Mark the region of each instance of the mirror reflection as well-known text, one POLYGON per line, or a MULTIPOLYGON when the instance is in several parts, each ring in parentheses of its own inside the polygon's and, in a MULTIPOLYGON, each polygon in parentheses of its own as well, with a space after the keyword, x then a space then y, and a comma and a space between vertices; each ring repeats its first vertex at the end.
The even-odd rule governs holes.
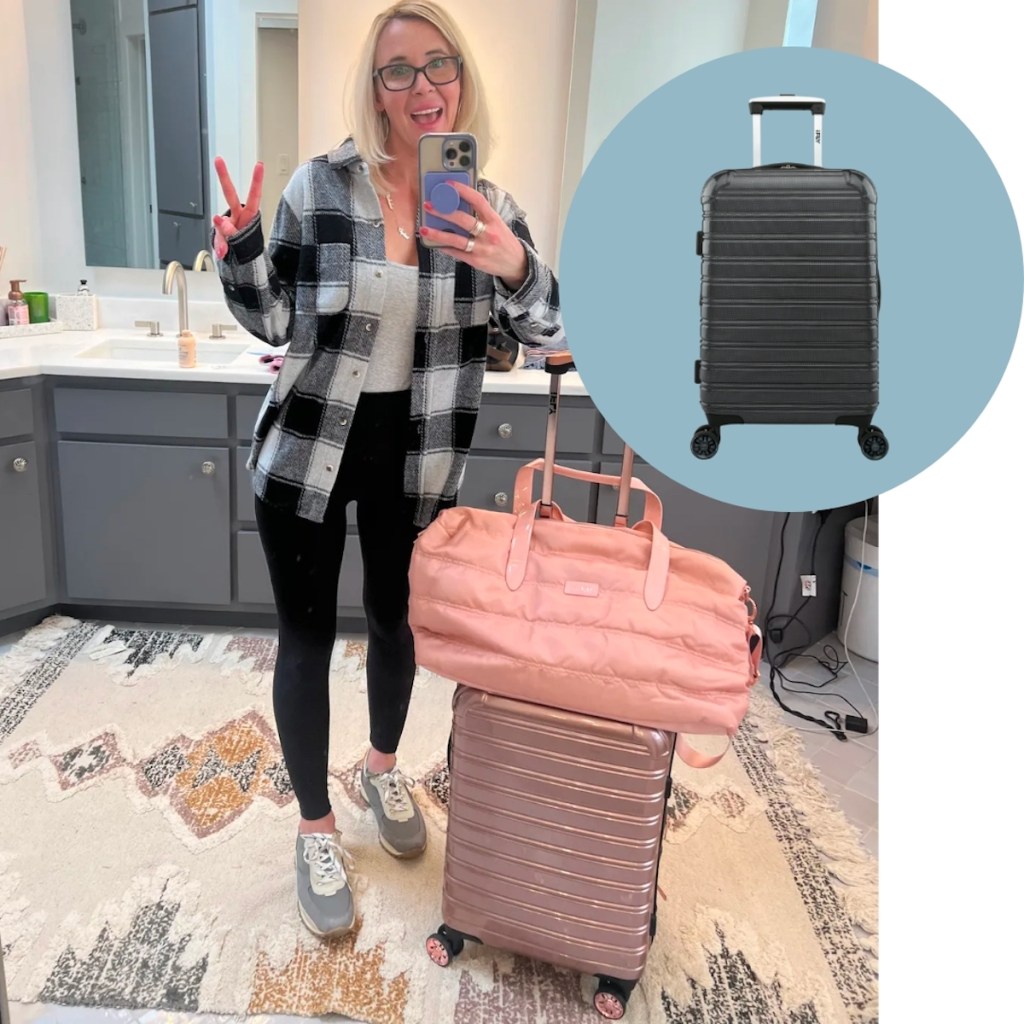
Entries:
POLYGON ((88 266, 162 268, 174 259, 191 268, 201 250, 209 248, 209 223, 220 202, 211 169, 213 155, 222 154, 234 165, 251 166, 260 157, 268 165, 262 211, 272 217, 284 186, 298 164, 298 0, 70 0, 86 260, 88 266))

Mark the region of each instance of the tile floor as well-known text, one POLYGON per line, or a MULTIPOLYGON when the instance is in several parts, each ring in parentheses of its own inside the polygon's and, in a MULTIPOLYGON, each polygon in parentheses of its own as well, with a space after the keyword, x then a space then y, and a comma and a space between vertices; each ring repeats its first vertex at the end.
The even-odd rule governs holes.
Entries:
MULTIPOLYGON (((866 735, 848 734, 847 742, 841 742, 821 727, 786 714, 786 723, 801 732, 808 760, 818 769, 823 783, 852 825, 861 831, 866 848, 878 856, 878 665, 850 652, 850 663, 841 669, 835 681, 812 695, 781 691, 782 684, 797 691, 830 679, 829 670, 811 658, 794 659, 784 670, 789 682, 776 681, 776 689, 788 707, 819 718, 830 708, 841 714, 856 713, 840 698, 846 698, 868 722, 872 732, 866 735)), ((244 1020, 251 1024, 308 1024, 308 1018, 273 1016, 243 1018, 231 1016, 174 1014, 159 1012, 41 1006, 12 1003, 10 1024, 106 1024, 117 1021, 127 1024, 223 1024, 244 1020)), ((827 658, 829 646, 846 662, 840 641, 832 634, 804 653, 827 658)), ((21 637, 23 633, 0 637, 0 659, 21 637)), ((766 666, 758 685, 768 691, 768 674, 766 666)), ((334 1016, 322 1019, 344 1024, 348 1018, 334 1016)), ((256 634, 272 634, 272 630, 252 630, 256 634)), ((139 624, 160 629, 156 624, 139 624)))

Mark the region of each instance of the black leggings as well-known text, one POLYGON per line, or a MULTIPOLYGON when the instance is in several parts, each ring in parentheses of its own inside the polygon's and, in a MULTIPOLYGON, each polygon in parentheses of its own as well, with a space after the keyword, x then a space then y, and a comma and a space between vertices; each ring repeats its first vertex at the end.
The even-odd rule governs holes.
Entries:
POLYGON ((364 571, 363 599, 368 628, 367 679, 371 745, 382 753, 395 753, 404 727, 415 674, 414 646, 408 623, 408 571, 417 528, 413 525, 411 504, 404 499, 404 467, 409 415, 409 392, 365 394, 360 398, 323 524, 310 521, 256 499, 256 519, 271 578, 278 616, 279 644, 273 683, 273 707, 284 758, 303 819, 320 819, 331 811, 327 787, 329 723, 329 666, 336 635, 338 584, 346 537, 347 503, 356 501, 357 526, 364 571))

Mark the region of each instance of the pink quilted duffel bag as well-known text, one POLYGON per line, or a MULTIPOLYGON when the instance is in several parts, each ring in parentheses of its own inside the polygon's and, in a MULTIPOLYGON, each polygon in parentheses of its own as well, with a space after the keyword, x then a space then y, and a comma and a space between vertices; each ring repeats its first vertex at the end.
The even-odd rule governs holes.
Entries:
MULTIPOLYGON (((502 696, 678 733, 734 735, 747 710, 749 689, 758 677, 761 641, 748 585, 723 560, 670 542, 661 531, 662 504, 643 482, 633 477, 630 487, 647 492, 644 519, 632 527, 612 527, 571 521, 553 504, 550 517, 538 517, 540 502, 532 502, 533 474, 544 462, 538 459, 518 471, 513 513, 458 507, 445 511, 418 537, 411 562, 409 618, 419 665, 453 681, 502 696)), ((699 753, 678 740, 680 756, 695 767, 708 767, 723 756, 699 753)), ((554 466, 557 475, 616 486, 618 478, 554 466)))

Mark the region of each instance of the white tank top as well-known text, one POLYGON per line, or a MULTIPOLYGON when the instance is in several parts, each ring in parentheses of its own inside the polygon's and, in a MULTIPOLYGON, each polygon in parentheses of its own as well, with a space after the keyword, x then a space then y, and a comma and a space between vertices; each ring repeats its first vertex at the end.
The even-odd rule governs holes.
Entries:
POLYGON ((384 311, 374 340, 363 387, 363 392, 391 392, 407 390, 411 385, 414 344, 418 303, 418 267, 388 261, 386 269, 386 298, 384 311))

